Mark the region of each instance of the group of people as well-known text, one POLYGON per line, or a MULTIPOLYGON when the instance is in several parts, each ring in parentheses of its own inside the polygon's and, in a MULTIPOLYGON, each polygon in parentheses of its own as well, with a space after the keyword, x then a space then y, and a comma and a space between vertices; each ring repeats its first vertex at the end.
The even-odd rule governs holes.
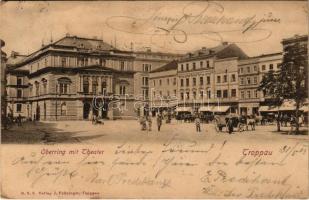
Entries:
MULTIPOLYGON (((143 131, 149 130, 147 131, 152 131, 152 120, 151 116, 147 115, 148 116, 144 116, 140 117, 140 121, 141 129, 143 131)), ((159 113, 156 115, 157 129, 159 132, 161 129, 163 117, 162 117, 161 113, 159 113)))

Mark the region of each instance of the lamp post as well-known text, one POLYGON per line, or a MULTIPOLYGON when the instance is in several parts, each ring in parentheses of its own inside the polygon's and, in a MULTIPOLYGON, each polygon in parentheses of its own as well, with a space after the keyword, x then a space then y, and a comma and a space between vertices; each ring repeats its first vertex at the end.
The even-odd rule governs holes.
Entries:
POLYGON ((57 104, 58 90, 58 84, 56 84, 56 93, 55 97, 56 95, 56 99, 55 112, 55 119, 57 122, 57 104))

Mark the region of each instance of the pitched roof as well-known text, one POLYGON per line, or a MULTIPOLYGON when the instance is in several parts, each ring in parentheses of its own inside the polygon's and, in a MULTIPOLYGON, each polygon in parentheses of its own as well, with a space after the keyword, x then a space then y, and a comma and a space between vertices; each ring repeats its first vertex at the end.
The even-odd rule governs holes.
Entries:
POLYGON ((85 38, 74 36, 67 36, 55 42, 54 45, 64 46, 69 47, 73 47, 83 49, 87 49, 92 50, 94 49, 106 51, 111 50, 115 50, 117 49, 100 39, 85 38))
POLYGON ((237 57, 241 59, 248 58, 248 57, 237 45, 233 43, 229 44, 225 42, 220 45, 214 47, 208 48, 204 47, 200 49, 193 52, 188 53, 180 60, 182 61, 193 60, 197 59, 210 57, 215 56, 220 59, 222 59, 232 57, 237 57))
POLYGON ((172 70, 176 70, 177 68, 177 64, 178 64, 176 60, 175 60, 171 61, 172 62, 166 64, 159 68, 152 71, 151 72, 151 73, 156 72, 168 71, 172 70))

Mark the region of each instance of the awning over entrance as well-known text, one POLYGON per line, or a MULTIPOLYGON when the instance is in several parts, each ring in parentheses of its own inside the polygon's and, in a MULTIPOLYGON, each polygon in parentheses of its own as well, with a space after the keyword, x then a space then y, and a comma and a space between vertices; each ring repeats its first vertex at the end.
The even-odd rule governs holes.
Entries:
POLYGON ((230 107, 231 106, 214 106, 212 110, 214 112, 227 112, 230 107))
POLYGON ((192 112, 192 108, 190 107, 177 107, 176 110, 176 112, 192 112))
POLYGON ((199 112, 212 112, 213 107, 211 106, 202 106, 199 108, 199 112))
POLYGON ((278 106, 260 106, 259 108, 259 112, 278 112, 278 106))
POLYGON ((279 108, 279 111, 292 111, 296 110, 296 108, 295 101, 291 100, 287 100, 283 102, 279 108))

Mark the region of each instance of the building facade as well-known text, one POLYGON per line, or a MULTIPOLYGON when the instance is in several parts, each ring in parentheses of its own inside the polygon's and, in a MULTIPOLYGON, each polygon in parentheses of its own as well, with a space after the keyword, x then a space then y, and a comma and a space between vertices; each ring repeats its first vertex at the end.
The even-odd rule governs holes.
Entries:
POLYGON ((238 64, 239 78, 239 109, 241 114, 248 115, 252 115, 252 114, 256 115, 261 112, 268 111, 267 105, 271 105, 271 97, 264 96, 263 92, 258 90, 260 83, 262 80, 264 75, 271 70, 275 71, 280 70, 280 65, 282 61, 282 53, 277 53, 262 55, 246 59, 240 60, 238 64), (260 109, 260 106, 263 106, 263 109, 260 109))
POLYGON ((6 116, 6 82, 6 68, 7 56, 5 52, 3 50, 2 52, 2 47, 6 46, 4 41, 0 39, 0 51, 1 61, 0 65, 1 69, 1 118, 2 120, 3 116, 6 116))
POLYGON ((133 110, 134 96, 134 77, 133 62, 134 58, 131 52, 125 52, 114 48, 101 40, 96 39, 82 38, 68 35, 57 41, 45 46, 16 62, 13 58, 9 65, 7 77, 8 84, 7 88, 8 92, 8 107, 12 116, 17 116, 20 114, 25 117, 40 120, 73 120, 90 119, 95 115, 101 117, 116 118, 135 117, 135 111, 133 110))
POLYGON ((198 111, 200 107, 206 106, 214 112, 224 109, 230 109, 231 112, 238 112, 237 97, 238 99, 238 86, 237 63, 239 59, 247 58, 248 57, 237 45, 224 42, 217 47, 209 48, 204 47, 201 49, 192 53, 189 53, 178 62, 178 98, 179 102, 177 106, 192 107, 194 111, 198 111))
POLYGON ((177 65, 178 67, 177 62, 178 61, 174 60, 173 61, 159 68, 152 71, 149 76, 150 80, 150 106, 154 112, 154 115, 158 110, 163 111, 161 110, 174 109, 177 104, 177 65))

